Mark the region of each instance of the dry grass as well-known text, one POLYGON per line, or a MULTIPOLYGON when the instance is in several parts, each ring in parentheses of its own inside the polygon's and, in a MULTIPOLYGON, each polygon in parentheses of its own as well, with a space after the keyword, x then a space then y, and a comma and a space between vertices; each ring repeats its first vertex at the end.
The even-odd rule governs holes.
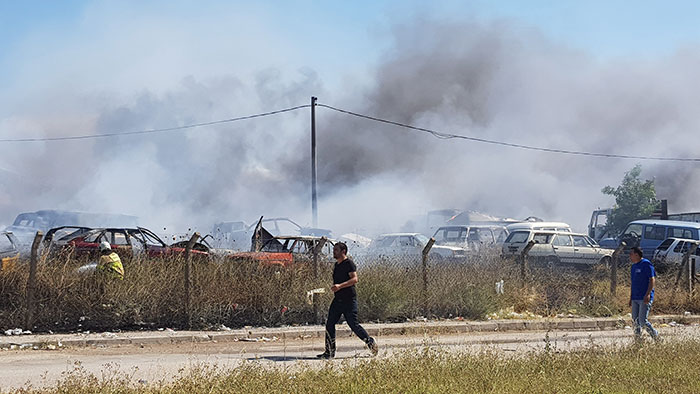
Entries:
MULTIPOLYGON (((544 268, 532 265, 523 281, 517 264, 492 256, 486 256, 476 261, 449 264, 433 262, 428 265, 426 290, 424 294, 422 266, 418 260, 409 258, 378 262, 367 261, 360 265, 358 289, 361 321, 399 321, 420 317, 483 319, 488 314, 511 308, 518 312, 528 311, 542 316, 567 315, 609 316, 626 313, 629 288, 627 267, 619 270, 617 295, 609 295, 609 273, 603 269, 544 268), (495 294, 495 282, 505 281, 505 294, 495 294)), ((87 262, 64 256, 41 262, 38 272, 37 297, 39 305, 33 331, 47 331, 156 328, 166 327, 185 328, 183 263, 182 259, 138 260, 125 262, 126 276, 125 281, 113 281, 100 285, 92 275, 78 275, 75 268, 87 262)), ((232 327, 314 323, 316 319, 312 307, 306 303, 306 291, 329 285, 331 264, 322 264, 317 277, 308 264, 286 269, 261 266, 253 262, 220 263, 199 261, 192 264, 191 314, 194 328, 215 328, 222 324, 232 327)), ((24 301, 28 271, 26 264, 19 264, 15 270, 0 272, 0 328, 22 327, 25 312, 24 301)), ((700 312, 700 297, 674 291, 675 272, 659 276, 653 313, 700 312)), ((320 296, 318 309, 323 315, 331 299, 331 294, 320 296)))
POLYGON ((700 362, 700 342, 687 340, 646 346, 635 345, 607 350, 594 347, 570 353, 558 353, 546 345, 544 352, 531 354, 521 357, 502 357, 494 352, 481 354, 451 353, 440 350, 413 350, 385 359, 349 362, 341 365, 327 364, 320 369, 307 368, 273 369, 251 362, 232 370, 205 366, 184 371, 172 382, 157 382, 146 385, 134 382, 129 374, 106 368, 100 376, 91 375, 78 367, 55 386, 47 389, 28 389, 17 391, 23 393, 214 393, 373 393, 377 392, 416 393, 472 392, 477 393, 590 393, 645 392, 686 393, 700 392, 700 381, 697 377, 697 366, 700 362))

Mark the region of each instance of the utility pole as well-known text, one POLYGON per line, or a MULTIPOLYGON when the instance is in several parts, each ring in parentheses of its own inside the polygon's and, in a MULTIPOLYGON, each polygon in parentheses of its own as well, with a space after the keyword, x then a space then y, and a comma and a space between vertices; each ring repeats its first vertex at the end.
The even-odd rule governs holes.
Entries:
POLYGON ((311 99, 311 168, 312 172, 311 176, 312 184, 312 224, 314 228, 318 228, 318 217, 317 194, 317 186, 316 151, 316 135, 315 114, 315 110, 317 98, 312 96, 311 99))

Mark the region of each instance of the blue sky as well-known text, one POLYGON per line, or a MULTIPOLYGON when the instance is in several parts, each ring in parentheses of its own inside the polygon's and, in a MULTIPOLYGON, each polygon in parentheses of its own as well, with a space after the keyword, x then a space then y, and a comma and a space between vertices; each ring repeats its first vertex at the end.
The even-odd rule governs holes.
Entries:
MULTIPOLYGON (((306 1, 284 2, 279 1, 257 2, 256 8, 279 22, 281 27, 292 28, 286 33, 300 38, 315 35, 315 41, 329 43, 342 34, 346 39, 344 43, 374 53, 381 42, 376 35, 389 24, 399 22, 416 15, 428 13, 439 17, 493 19, 505 18, 539 29, 552 38, 567 44, 605 56, 629 53, 646 53, 665 52, 700 40, 700 3, 692 1, 622 1, 618 0, 598 1, 489 1, 483 0, 461 1, 430 1, 393 1, 314 2, 306 1)), ((214 10, 223 2, 151 2, 146 5, 142 2, 93 2, 81 0, 47 1, 28 0, 24 1, 2 0, 0 4, 0 47, 5 56, 22 43, 26 37, 39 32, 46 32, 68 38, 85 15, 86 7, 97 4, 110 4, 117 8, 161 9, 165 17, 177 15, 206 16, 208 7, 214 10)), ((241 7, 250 8, 250 2, 241 2, 241 7)))

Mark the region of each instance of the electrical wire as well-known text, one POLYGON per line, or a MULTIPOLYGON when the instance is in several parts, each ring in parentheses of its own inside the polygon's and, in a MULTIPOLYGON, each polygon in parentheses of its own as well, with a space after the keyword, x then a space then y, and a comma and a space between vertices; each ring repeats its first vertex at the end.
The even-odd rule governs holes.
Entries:
POLYGON ((628 159, 661 161, 690 162, 700 162, 700 158, 688 158, 666 157, 626 155, 579 151, 540 147, 500 141, 462 135, 446 133, 389 120, 345 110, 317 102, 317 106, 325 108, 341 113, 364 119, 396 126, 426 133, 440 139, 459 139, 514 148, 524 149, 528 150, 573 155, 598 157, 607 158, 628 159))
POLYGON ((307 104, 283 109, 250 115, 226 119, 208 122, 192 124, 174 127, 156 129, 122 132, 115 132, 99 134, 70 136, 55 137, 33 138, 0 139, 0 143, 40 142, 55 141, 79 140, 114 137, 138 135, 178 131, 195 128, 246 120, 274 115, 310 107, 310 104, 307 104))

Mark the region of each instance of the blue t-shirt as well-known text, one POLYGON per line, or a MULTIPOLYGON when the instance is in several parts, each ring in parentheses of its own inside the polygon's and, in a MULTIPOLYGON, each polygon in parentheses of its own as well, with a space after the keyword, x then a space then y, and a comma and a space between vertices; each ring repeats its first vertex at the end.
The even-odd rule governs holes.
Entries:
MULTIPOLYGON (((655 270, 651 262, 647 259, 643 259, 631 266, 631 300, 643 300, 648 288, 650 278, 655 277, 655 270)), ((650 296, 650 303, 654 298, 654 290, 652 289, 650 296)))

